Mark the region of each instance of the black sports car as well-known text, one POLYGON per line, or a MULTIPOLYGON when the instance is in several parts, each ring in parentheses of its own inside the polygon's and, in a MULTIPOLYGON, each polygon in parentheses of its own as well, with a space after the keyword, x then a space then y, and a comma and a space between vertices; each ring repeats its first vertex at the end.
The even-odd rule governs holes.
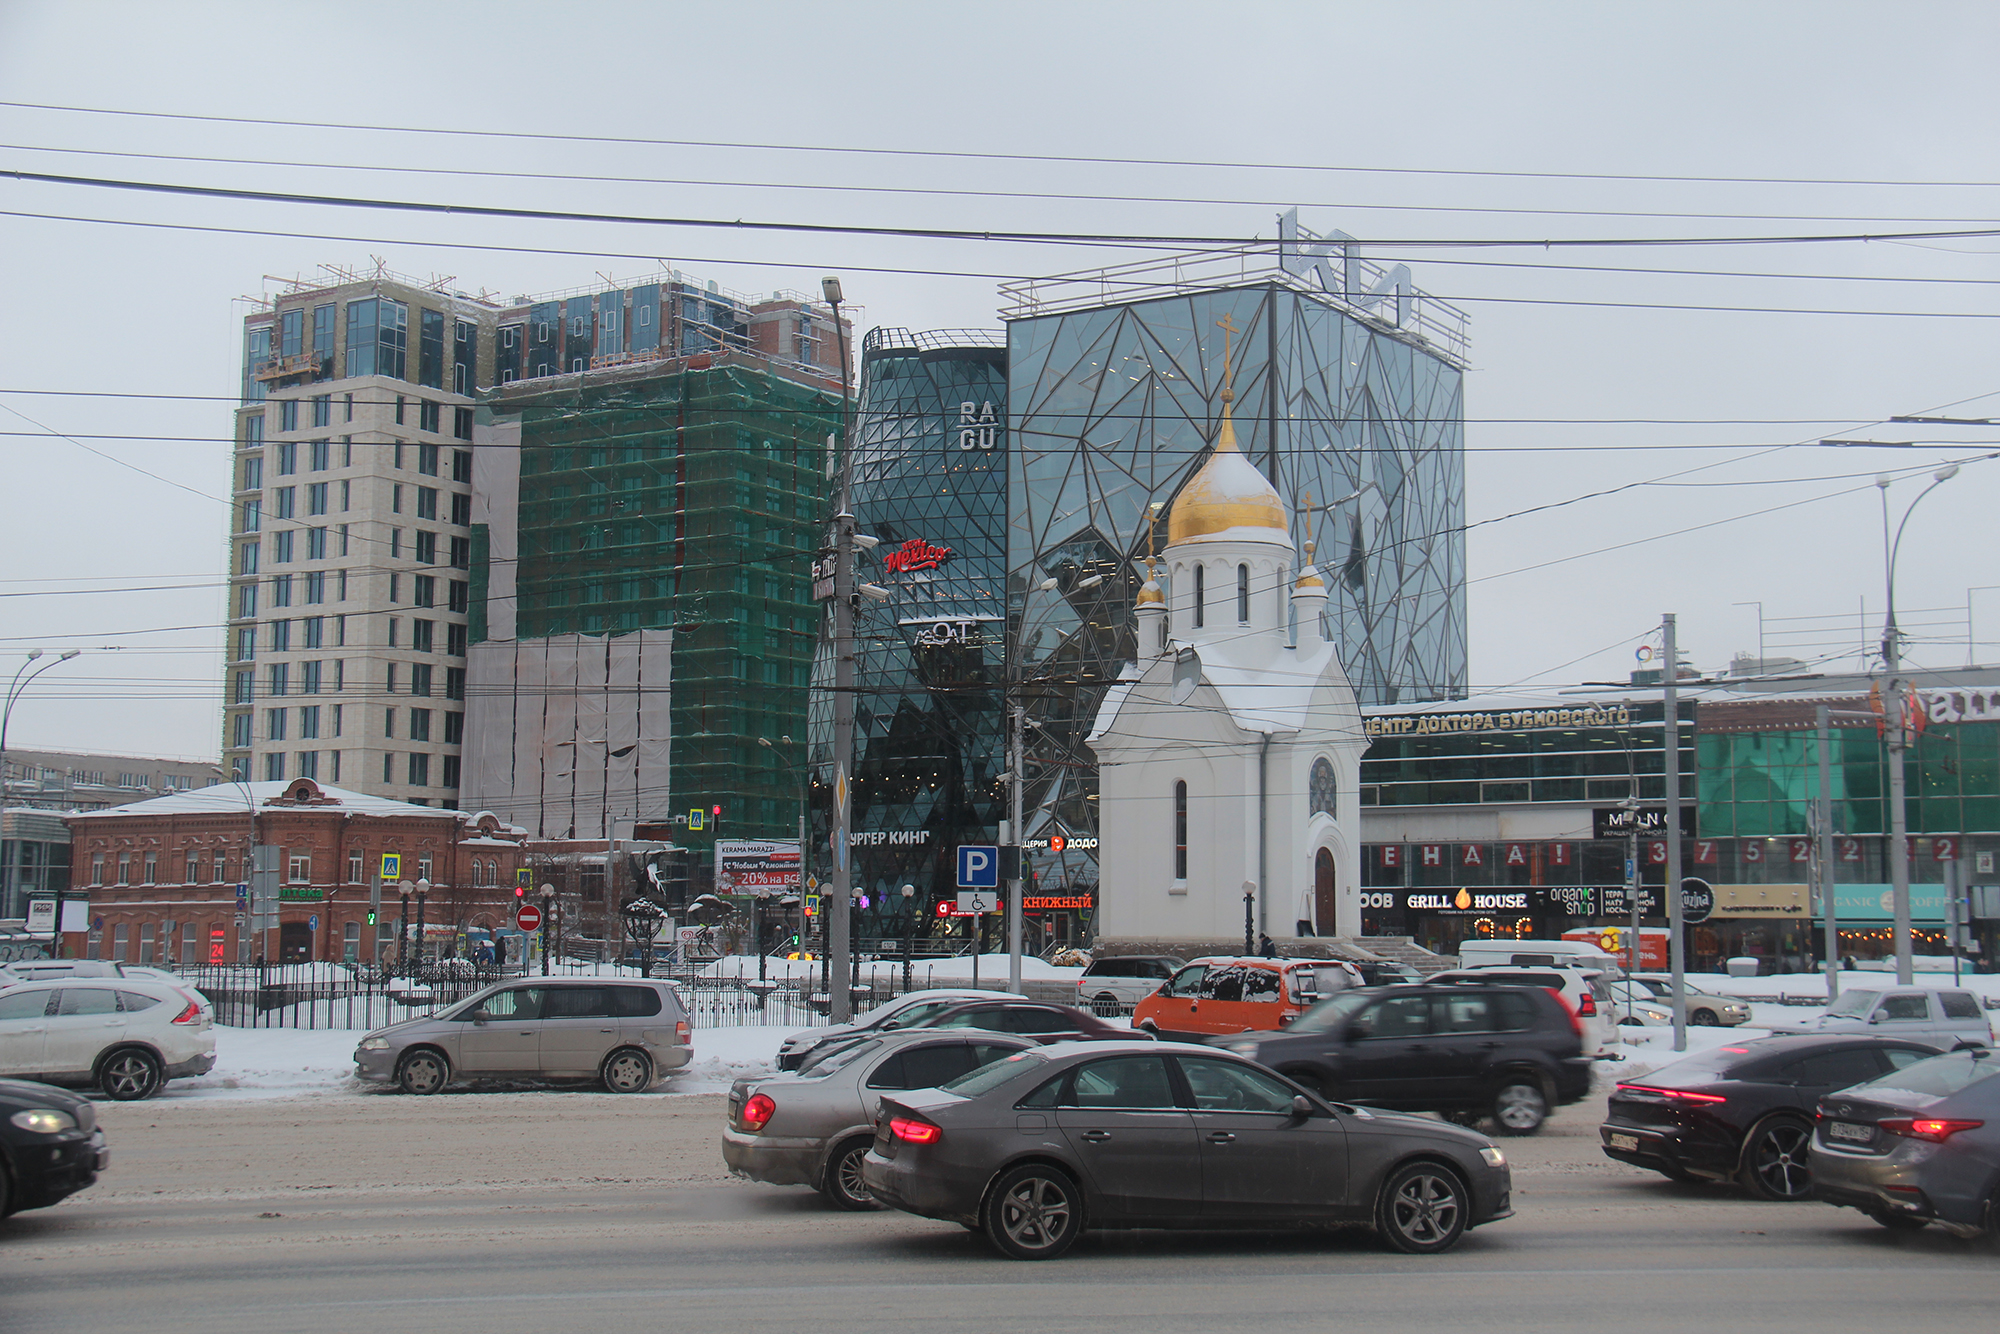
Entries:
POLYGON ((28 1081, 0 1080, 0 1217, 25 1209, 45 1207, 92 1184, 109 1160, 103 1131, 97 1127, 95 1105, 86 1097, 47 1085, 28 1081))
POLYGON ((1604 1153, 1616 1160, 1654 1170, 1675 1180, 1739 1181, 1751 1193, 1769 1200, 1796 1201, 1813 1197, 1810 1150, 1818 1098, 1937 1054, 1934 1049, 1912 1041, 1845 1034, 1772 1037, 1713 1048, 1617 1085, 1600 1131, 1604 1153))

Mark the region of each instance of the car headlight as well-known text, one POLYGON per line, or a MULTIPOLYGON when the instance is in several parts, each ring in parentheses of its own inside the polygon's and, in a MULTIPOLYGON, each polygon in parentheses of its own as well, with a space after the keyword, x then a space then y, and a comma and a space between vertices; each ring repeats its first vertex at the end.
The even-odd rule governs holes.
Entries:
POLYGON ((1640 1007, 1635 1012, 1646 1018, 1659 1022, 1668 1022, 1671 1018, 1670 1012, 1644 1007, 1640 1007))
POLYGON ((30 1132, 53 1135, 76 1128, 77 1122, 69 1114, 53 1109, 30 1109, 15 1113, 10 1119, 12 1125, 30 1132))
POLYGON ((390 1046, 389 1040, 382 1037, 368 1037, 363 1039, 359 1045, 359 1049, 368 1051, 387 1050, 390 1046))
POLYGON ((1496 1167, 1505 1166, 1506 1160, 1503 1152, 1496 1146, 1488 1145, 1480 1148, 1479 1152, 1481 1157, 1489 1166, 1496 1167))

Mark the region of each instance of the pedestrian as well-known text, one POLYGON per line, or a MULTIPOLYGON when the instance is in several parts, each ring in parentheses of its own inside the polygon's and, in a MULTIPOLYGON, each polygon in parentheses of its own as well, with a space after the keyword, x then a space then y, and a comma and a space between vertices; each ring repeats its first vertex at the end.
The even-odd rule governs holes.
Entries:
POLYGON ((1267 934, 1260 933, 1259 946, 1259 954, 1265 958, 1275 958, 1278 953, 1274 942, 1267 934))

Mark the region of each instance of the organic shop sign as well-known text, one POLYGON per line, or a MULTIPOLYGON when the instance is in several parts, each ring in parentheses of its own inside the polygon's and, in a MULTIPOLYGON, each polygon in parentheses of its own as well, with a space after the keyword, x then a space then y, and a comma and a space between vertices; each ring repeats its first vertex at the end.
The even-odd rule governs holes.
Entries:
POLYGON ((1368 717, 1363 724, 1368 737, 1397 735, 1615 727, 1632 726, 1631 709, 1626 704, 1604 706, 1469 713, 1443 713, 1368 717))

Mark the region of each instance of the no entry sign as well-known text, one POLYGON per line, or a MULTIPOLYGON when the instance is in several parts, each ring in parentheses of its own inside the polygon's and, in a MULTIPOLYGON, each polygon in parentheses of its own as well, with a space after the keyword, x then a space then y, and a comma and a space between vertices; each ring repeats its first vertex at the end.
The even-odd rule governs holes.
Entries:
POLYGON ((514 919, 517 926, 523 932, 532 933, 540 928, 543 918, 542 910, 533 904, 524 904, 515 911, 514 919))

